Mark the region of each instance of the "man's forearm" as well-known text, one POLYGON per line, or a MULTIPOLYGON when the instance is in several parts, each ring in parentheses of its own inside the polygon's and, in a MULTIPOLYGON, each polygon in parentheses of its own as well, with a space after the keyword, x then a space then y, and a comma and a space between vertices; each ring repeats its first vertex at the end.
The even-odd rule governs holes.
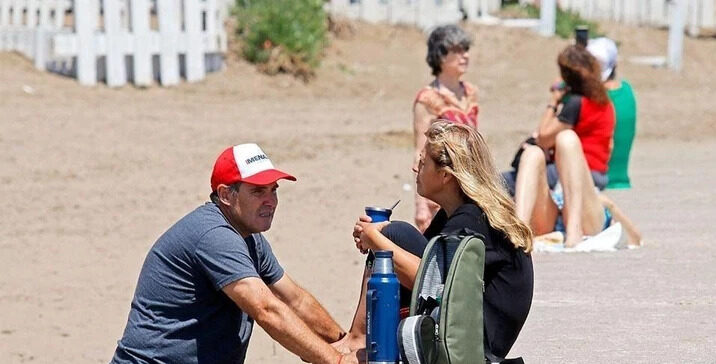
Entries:
POLYGON ((332 364, 338 362, 340 353, 316 335, 298 315, 290 308, 281 301, 277 300, 273 304, 267 307, 255 319, 258 324, 275 340, 290 351, 298 355, 303 359, 312 363, 325 363, 332 364))
POLYGON ((305 290, 301 289, 300 297, 290 306, 302 321, 303 321, 319 336, 330 343, 334 342, 340 339, 346 333, 338 324, 312 295, 305 290))

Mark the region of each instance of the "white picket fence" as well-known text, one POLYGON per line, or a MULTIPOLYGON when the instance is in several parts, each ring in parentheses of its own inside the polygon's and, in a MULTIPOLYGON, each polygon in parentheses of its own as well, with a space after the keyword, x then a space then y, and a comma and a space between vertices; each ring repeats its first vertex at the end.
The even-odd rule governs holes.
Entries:
POLYGON ((0 51, 16 51, 33 60, 35 67, 76 77, 82 85, 94 85, 99 81, 105 81, 111 87, 118 87, 130 82, 138 86, 148 86, 156 79, 163 86, 177 85, 183 76, 189 83, 203 79, 206 73, 220 69, 227 49, 227 35, 223 25, 228 11, 225 0, 0 0, 0 51))
MULTIPOLYGON (((673 4, 677 0, 557 0, 557 4, 561 9, 570 10, 578 13, 583 18, 591 20, 609 20, 629 24, 663 27, 670 26, 673 4)), ((691 35, 697 35, 699 28, 716 28, 716 0, 685 0, 687 4, 686 24, 691 35)), ((534 4, 538 0, 520 0, 521 3, 534 4)))
MULTIPOLYGON (((329 10, 333 13, 370 22, 386 22, 394 24, 405 24, 418 26, 422 29, 428 29, 439 24, 454 23, 465 17, 469 20, 477 20, 484 19, 501 8, 501 0, 331 0, 329 10)), ((594 20, 609 20, 631 24, 658 26, 668 26, 670 22, 669 3, 676 0, 556 0, 561 8, 577 12, 584 18, 594 20)), ((687 24, 690 34, 696 35, 699 28, 716 28, 716 10, 714 6, 715 0, 687 0, 688 4, 687 24)), ((519 0, 523 4, 535 4, 540 0, 519 0)))
POLYGON ((386 22, 392 24, 402 24, 416 26, 425 30, 441 24, 455 23, 465 17, 470 20, 476 20, 480 18, 484 18, 500 9, 502 0, 331 0, 328 8, 331 13, 341 15, 351 19, 357 19, 369 22, 386 22))

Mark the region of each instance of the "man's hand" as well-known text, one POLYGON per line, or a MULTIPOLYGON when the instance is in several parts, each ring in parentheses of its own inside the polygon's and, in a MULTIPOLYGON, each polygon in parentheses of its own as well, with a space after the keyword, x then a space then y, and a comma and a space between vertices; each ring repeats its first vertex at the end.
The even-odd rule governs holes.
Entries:
POLYGON ((363 350, 353 352, 349 353, 343 355, 340 361, 340 364, 357 364, 364 363, 366 360, 365 355, 365 351, 363 350))
POLYGON ((335 349, 344 354, 350 353, 362 349, 364 349, 366 344, 365 339, 365 335, 349 333, 340 340, 336 342, 331 344, 335 349))

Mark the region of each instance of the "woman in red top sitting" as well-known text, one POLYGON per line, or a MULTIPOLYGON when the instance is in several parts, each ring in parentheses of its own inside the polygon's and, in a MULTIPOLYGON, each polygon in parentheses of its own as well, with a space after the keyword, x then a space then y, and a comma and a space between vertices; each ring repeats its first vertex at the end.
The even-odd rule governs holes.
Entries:
MULTIPOLYGON (((414 124, 414 169, 417 165, 426 140, 425 133, 433 122, 439 119, 467 125, 476 128, 478 111, 477 94, 476 88, 468 82, 462 81, 462 77, 467 70, 469 62, 469 48, 471 44, 471 40, 468 34, 460 28, 454 25, 445 25, 437 28, 431 32, 427 42, 428 50, 426 60, 435 78, 430 84, 419 91, 413 104, 414 124)), ((424 231, 439 208, 437 204, 416 194, 416 208, 415 223, 420 231, 424 231)))
POLYGON ((582 46, 569 46, 558 55, 559 70, 566 87, 552 88, 552 101, 548 105, 536 133, 537 146, 532 145, 526 146, 519 161, 515 189, 516 212, 518 217, 530 225, 536 236, 555 230, 560 214, 565 228, 565 246, 572 247, 581 241, 584 235, 594 235, 609 226, 610 218, 600 201, 596 185, 606 184, 607 163, 610 157, 615 120, 614 110, 601 80, 598 61, 582 46), (555 198, 549 189, 546 162, 553 157, 563 191, 563 206, 558 206, 562 198, 555 198))

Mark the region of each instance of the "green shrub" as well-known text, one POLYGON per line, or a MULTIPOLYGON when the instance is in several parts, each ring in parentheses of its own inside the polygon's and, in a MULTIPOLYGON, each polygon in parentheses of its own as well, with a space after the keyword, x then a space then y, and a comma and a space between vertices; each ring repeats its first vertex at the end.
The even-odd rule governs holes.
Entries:
POLYGON ((589 37, 594 38, 603 36, 603 34, 599 31, 597 22, 589 21, 580 17, 578 13, 570 11, 565 11, 558 8, 557 12, 555 28, 555 33, 562 38, 566 39, 569 38, 574 37, 574 31, 575 27, 582 25, 587 27, 589 30, 589 37))
MULTIPOLYGON (((563 10, 558 7, 556 16, 555 31, 556 35, 564 39, 573 38, 574 36, 574 30, 576 26, 584 25, 588 27, 590 38, 596 38, 604 35, 598 30, 598 23, 586 20, 580 17, 578 13, 567 10, 563 10)), ((535 18, 540 18, 540 9, 534 5, 528 4, 523 6, 516 4, 505 5, 504 12, 514 17, 517 14, 522 13, 520 17, 535 18)))
POLYGON ((326 43, 327 20, 323 7, 323 0, 236 0, 234 14, 238 22, 238 35, 242 42, 242 54, 250 62, 259 64, 261 70, 271 74, 278 72, 288 72, 304 78, 310 77, 315 69, 319 64, 323 49, 326 43))

